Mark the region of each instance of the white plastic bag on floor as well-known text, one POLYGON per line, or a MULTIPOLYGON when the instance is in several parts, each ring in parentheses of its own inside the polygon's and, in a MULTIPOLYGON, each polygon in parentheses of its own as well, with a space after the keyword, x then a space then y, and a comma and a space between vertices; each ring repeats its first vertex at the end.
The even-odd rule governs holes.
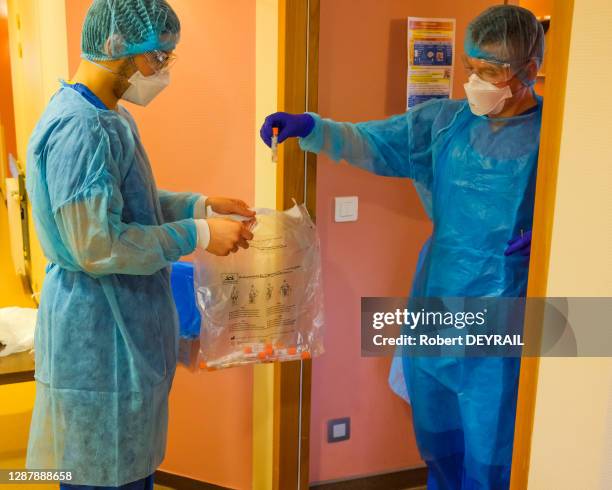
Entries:
POLYGON ((239 251, 226 257, 219 257, 206 252, 198 252, 194 261, 196 297, 202 317, 199 363, 200 368, 214 369, 252 363, 304 359, 321 354, 323 350, 323 332, 324 322, 319 238, 315 227, 304 205, 297 205, 284 212, 267 209, 257 209, 256 223, 252 230, 254 236, 249 249, 239 251))
POLYGON ((37 314, 38 309, 33 308, 7 307, 5 308, 0 308, 0 357, 6 356, 23 351, 28 351, 33 348, 34 336, 37 314))

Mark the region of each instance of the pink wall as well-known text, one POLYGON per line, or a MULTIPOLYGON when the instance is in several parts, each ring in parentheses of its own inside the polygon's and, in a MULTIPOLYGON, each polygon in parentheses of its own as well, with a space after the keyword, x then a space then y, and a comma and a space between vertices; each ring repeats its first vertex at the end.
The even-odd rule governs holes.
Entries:
POLYGON ((530 10, 537 16, 540 17, 547 16, 551 15, 552 9, 553 0, 519 0, 520 6, 530 10))
MULTIPOLYGON (((530 10, 538 17, 550 16, 552 12, 552 8, 553 0, 520 0, 519 2, 520 6, 530 10)), ((540 78, 536 82, 535 88, 537 94, 544 96, 544 90, 545 80, 540 78)), ((546 41, 547 41, 551 38, 547 34, 546 41)), ((545 66, 543 66, 541 70, 545 71, 545 66)))
MULTIPOLYGON (((326 354, 314 361, 313 374, 310 477, 313 482, 389 471, 422 465, 414 440, 409 406, 391 392, 386 383, 391 359, 366 359, 360 357, 360 297, 365 296, 406 296, 409 291, 419 249, 432 229, 411 184, 405 180, 378 177, 344 165, 337 165, 320 156, 317 177, 317 221, 322 240, 327 327, 326 334, 326 354), (354 223, 333 223, 333 197, 359 195, 359 220, 354 223), (327 419, 350 416, 352 423, 350 440, 332 444, 326 442, 327 419)), ((457 55, 462 52, 463 34, 469 20, 490 5, 500 3, 489 0, 462 2, 443 0, 433 2, 401 0, 321 0, 320 64, 319 69, 319 112, 325 117, 347 121, 359 121, 384 118, 405 111, 406 58, 406 16, 448 17, 457 19, 457 55)), ((454 97, 464 98, 462 86, 465 81, 460 61, 456 58, 454 97)))
MULTIPOLYGON (((182 40, 177 50, 179 59, 172 71, 172 82, 169 88, 146 109, 125 104, 135 117, 152 163, 158 186, 171 190, 189 190, 215 195, 236 196, 252 202, 254 195, 255 81, 255 3, 251 0, 170 0, 182 21, 182 40)), ((236 368, 217 373, 192 374, 179 366, 170 401, 170 422, 167 454, 162 470, 229 487, 242 489, 251 488, 252 432, 252 369, 236 368)), ((74 74, 79 62, 81 25, 90 2, 86 0, 67 0, 67 12, 70 72, 74 74)))

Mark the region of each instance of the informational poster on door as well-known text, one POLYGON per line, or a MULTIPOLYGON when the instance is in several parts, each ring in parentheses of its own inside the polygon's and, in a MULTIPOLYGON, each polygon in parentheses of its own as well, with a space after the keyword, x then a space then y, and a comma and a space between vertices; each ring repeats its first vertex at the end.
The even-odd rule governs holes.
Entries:
POLYGON ((452 94, 453 72, 453 63, 455 48, 455 19, 408 17, 408 63, 407 86, 407 109, 413 107, 418 104, 433 98, 449 98, 452 94))

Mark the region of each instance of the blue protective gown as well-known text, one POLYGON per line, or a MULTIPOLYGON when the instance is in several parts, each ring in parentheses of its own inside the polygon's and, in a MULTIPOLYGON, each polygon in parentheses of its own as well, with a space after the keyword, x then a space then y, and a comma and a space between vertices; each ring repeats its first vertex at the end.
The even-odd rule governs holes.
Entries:
POLYGON ((194 250, 197 241, 193 210, 198 194, 158 191, 134 122, 126 110, 111 111, 97 108, 72 88, 62 87, 53 97, 30 138, 27 161, 27 186, 37 234, 49 264, 42 291, 35 340, 37 390, 29 441, 27 467, 72 470, 72 484, 118 486, 151 476, 164 457, 167 430, 168 396, 175 370, 177 351, 177 317, 169 281, 169 265, 194 250))
MULTIPOLYGON (((434 225, 433 234, 421 251, 411 293, 413 297, 509 296, 520 297, 526 294, 529 258, 521 255, 504 256, 507 241, 532 227, 542 101, 538 98, 537 108, 522 115, 500 119, 474 116, 465 100, 432 100, 417 106, 405 113, 385 120, 353 124, 324 120, 315 114, 315 128, 309 136, 300 140, 301 149, 317 153, 323 151, 336 160, 344 159, 352 164, 379 175, 411 178, 434 225)), ((420 451, 429 468, 428 489, 506 489, 509 483, 519 365, 519 360, 511 358, 463 358, 403 357, 404 374, 412 405, 415 434, 420 451)))

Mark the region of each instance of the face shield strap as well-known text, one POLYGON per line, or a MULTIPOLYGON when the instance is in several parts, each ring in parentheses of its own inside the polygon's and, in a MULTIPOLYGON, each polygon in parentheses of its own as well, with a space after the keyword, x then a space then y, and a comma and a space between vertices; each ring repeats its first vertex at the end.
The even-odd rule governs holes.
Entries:
POLYGON ((538 59, 531 59, 522 64, 521 68, 518 69, 514 75, 523 85, 533 88, 535 85, 537 78, 530 80, 527 75, 527 67, 531 61, 535 61, 537 66, 539 66, 538 59))
POLYGON ((112 74, 117 76, 121 76, 121 74, 102 64, 97 62, 94 60, 89 59, 82 56, 81 58, 90 63, 112 74))

